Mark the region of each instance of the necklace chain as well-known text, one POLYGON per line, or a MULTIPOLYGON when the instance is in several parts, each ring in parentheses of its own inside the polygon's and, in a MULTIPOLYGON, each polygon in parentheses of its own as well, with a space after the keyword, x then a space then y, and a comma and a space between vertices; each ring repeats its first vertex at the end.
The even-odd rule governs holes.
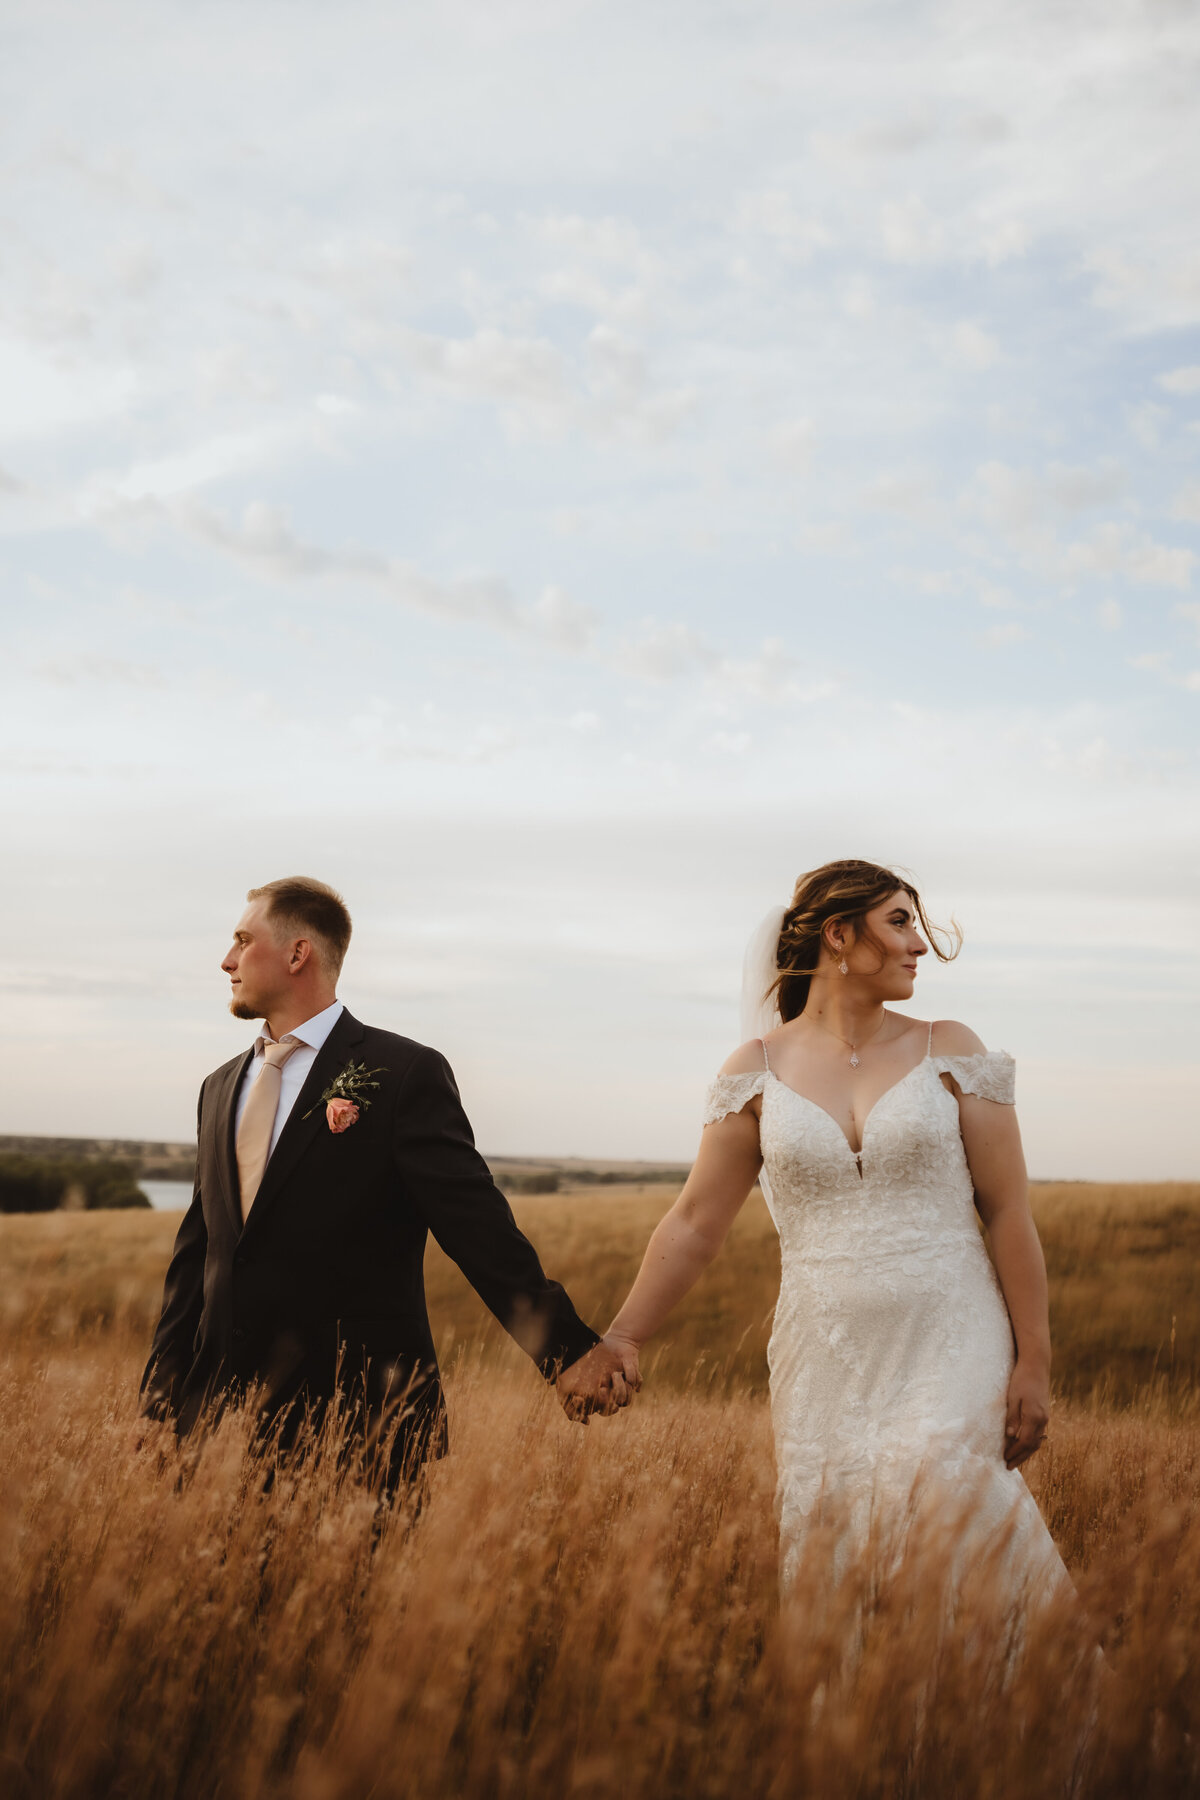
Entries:
MULTIPOLYGON (((850 1066, 856 1068, 860 1065, 860 1059, 858 1055, 856 1043, 846 1039, 840 1034, 835 1032, 814 1016, 812 1021, 821 1029, 851 1049, 850 1066)), ((863 1043, 864 1048, 879 1035, 887 1021, 888 1016, 886 1010, 880 1024, 872 1034, 863 1043)))

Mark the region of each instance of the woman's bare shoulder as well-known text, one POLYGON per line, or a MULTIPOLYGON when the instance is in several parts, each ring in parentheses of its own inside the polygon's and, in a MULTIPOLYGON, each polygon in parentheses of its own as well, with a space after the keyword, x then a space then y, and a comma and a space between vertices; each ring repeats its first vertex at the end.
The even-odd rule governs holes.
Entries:
POLYGON ((947 1056, 956 1057, 977 1055, 985 1053, 986 1047, 976 1033, 963 1023, 953 1020, 937 1020, 932 1025, 931 1053, 936 1056, 947 1056))
POLYGON ((721 1066, 720 1075, 758 1074, 763 1072, 766 1066, 762 1041, 757 1038, 747 1041, 732 1053, 721 1066))

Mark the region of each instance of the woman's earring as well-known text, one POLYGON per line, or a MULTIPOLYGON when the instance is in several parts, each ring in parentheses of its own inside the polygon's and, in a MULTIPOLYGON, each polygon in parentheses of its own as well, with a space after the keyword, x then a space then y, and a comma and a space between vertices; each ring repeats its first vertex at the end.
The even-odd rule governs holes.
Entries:
POLYGON ((848 975, 849 971, 848 965, 843 954, 843 956, 838 965, 840 973, 844 976, 848 975))

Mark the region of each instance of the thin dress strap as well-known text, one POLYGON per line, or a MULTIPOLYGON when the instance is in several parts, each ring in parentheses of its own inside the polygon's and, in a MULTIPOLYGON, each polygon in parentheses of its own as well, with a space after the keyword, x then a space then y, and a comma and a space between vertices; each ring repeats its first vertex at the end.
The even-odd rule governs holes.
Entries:
POLYGON ((765 1039, 758 1039, 763 1054, 764 1066, 767 1072, 771 1072, 771 1068, 767 1051, 765 1039))
POLYGON ((927 1043, 927 1050, 926 1054, 927 1060, 932 1054, 932 1044, 933 1022, 930 1021, 927 1043))

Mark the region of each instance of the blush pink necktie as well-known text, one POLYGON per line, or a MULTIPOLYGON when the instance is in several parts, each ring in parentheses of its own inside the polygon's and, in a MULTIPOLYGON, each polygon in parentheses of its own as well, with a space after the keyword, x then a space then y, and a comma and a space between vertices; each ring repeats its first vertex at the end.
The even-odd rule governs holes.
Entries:
POLYGON ((263 1050, 263 1065, 250 1091, 237 1135, 236 1152, 243 1224, 247 1218, 260 1185, 269 1155, 274 1124, 280 1096, 282 1067, 301 1045, 300 1039, 286 1036, 278 1042, 263 1038, 258 1041, 263 1050))

